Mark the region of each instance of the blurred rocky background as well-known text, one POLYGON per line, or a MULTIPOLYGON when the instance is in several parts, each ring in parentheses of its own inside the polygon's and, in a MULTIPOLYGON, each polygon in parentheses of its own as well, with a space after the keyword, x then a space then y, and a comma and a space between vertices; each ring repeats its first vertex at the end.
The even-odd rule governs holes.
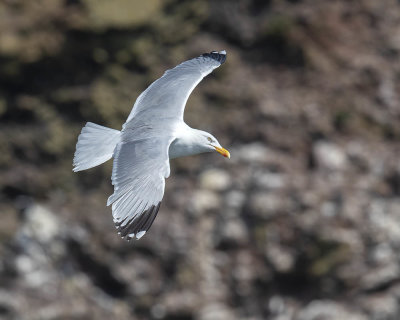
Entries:
POLYGON ((273 0, 207 1, 145 0, 1 0, 0 11, 0 319, 43 320, 79 319, 286 320, 400 320, 400 2, 395 0, 273 0), (100 167, 76 174, 72 172, 72 159, 78 134, 87 120, 120 130, 137 96, 167 69, 204 52, 224 49, 228 52, 227 62, 200 84, 189 99, 185 119, 191 126, 212 132, 232 152, 230 162, 214 153, 173 161, 163 204, 150 232, 139 242, 126 243, 117 236, 106 201, 111 192, 111 161, 100 167))

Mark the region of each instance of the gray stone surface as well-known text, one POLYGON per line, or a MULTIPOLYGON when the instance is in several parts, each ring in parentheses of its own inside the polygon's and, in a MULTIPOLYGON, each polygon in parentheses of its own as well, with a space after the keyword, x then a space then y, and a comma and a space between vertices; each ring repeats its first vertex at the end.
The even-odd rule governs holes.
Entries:
POLYGON ((393 0, 212 1, 50 0, 31 1, 9 0, 0 3, 0 319, 13 320, 109 319, 264 320, 400 320, 400 77, 400 2, 393 0), (171 177, 167 180, 164 200, 154 225, 139 242, 126 243, 117 236, 106 201, 111 192, 111 161, 100 167, 76 174, 72 172, 72 160, 77 137, 86 120, 120 130, 137 96, 166 69, 203 52, 226 49, 228 54, 226 63, 200 83, 189 98, 184 118, 190 126, 211 132, 231 153, 230 161, 215 153, 171 161, 171 177))

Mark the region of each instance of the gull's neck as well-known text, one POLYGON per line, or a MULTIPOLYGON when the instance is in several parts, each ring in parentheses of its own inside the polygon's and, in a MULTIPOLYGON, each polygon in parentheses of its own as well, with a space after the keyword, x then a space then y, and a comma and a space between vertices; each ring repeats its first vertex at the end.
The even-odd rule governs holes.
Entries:
POLYGON ((176 137, 174 141, 171 144, 169 150, 169 157, 170 159, 187 156, 194 155, 210 151, 202 145, 202 131, 189 127, 186 123, 182 122, 178 127, 175 133, 176 137))

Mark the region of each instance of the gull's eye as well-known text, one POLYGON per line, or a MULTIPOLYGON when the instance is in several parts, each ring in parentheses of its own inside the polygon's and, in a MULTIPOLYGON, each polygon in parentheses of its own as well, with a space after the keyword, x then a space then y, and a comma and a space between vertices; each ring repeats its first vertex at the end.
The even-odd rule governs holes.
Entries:
POLYGON ((207 140, 210 142, 212 142, 212 138, 208 137, 207 136, 207 140))

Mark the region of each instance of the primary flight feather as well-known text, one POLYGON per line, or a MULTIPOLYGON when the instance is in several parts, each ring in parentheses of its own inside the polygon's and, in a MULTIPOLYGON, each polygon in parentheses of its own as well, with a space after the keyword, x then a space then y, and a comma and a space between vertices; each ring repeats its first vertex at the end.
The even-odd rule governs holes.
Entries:
POLYGON ((107 205, 112 205, 113 219, 119 234, 126 240, 139 239, 146 233, 151 226, 158 212, 164 193, 165 179, 169 177, 170 171, 169 159, 207 152, 216 151, 226 157, 230 157, 229 152, 220 145, 216 138, 207 132, 191 128, 183 120, 184 109, 189 95, 200 81, 226 60, 226 51, 214 51, 184 62, 165 72, 163 76, 151 84, 137 99, 127 120, 120 131, 108 128, 89 122, 83 128, 77 142, 73 163, 75 172, 85 170, 101 164, 113 157, 112 183, 114 187, 114 193, 109 197, 107 205))

